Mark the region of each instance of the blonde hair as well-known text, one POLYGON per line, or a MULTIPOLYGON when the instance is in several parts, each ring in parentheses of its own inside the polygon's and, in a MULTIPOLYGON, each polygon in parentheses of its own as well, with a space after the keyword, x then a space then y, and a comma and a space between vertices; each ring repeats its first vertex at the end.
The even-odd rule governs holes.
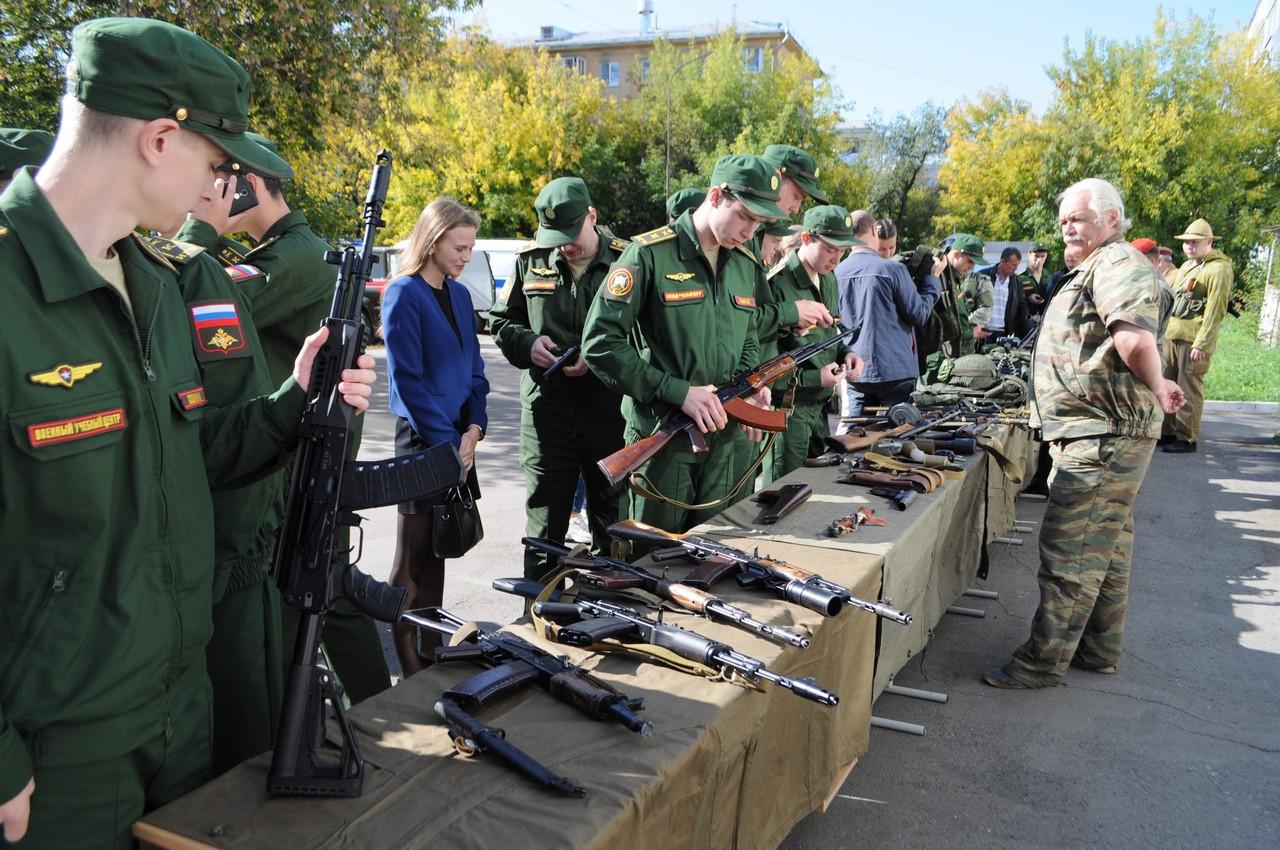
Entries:
POLYGON ((438 241, 449 231, 460 226, 480 227, 481 219, 475 211, 462 205, 450 198, 442 197, 434 200, 427 205, 418 218, 411 233, 400 269, 401 274, 408 275, 419 274, 428 262, 429 255, 438 241))

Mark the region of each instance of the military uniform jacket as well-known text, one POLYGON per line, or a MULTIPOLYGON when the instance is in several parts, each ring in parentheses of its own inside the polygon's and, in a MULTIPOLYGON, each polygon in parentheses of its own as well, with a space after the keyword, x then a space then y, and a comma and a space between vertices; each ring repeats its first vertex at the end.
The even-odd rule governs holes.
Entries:
POLYGON ((213 519, 209 488, 259 473, 274 463, 295 432, 305 398, 291 381, 274 396, 226 410, 211 406, 193 350, 191 325, 172 263, 131 236, 117 243, 136 319, 119 296, 93 269, 25 170, 0 198, 0 261, 9 331, 0 338, 0 406, 6 427, 0 455, 0 706, 0 798, 11 799, 30 779, 35 752, 44 764, 74 764, 118 756, 166 730, 175 693, 203 685, 205 645, 210 635, 213 519))
POLYGON ((758 362, 755 284, 761 271, 755 257, 740 249, 720 251, 715 275, 698 243, 689 211, 668 226, 637 236, 610 270, 588 313, 582 346, 588 365, 608 385, 625 394, 622 411, 629 427, 646 434, 683 402, 691 386, 724 384, 737 372, 758 362))
POLYGON ((280 218, 263 236, 262 240, 234 264, 225 261, 235 258, 234 242, 219 238, 211 226, 199 220, 190 219, 179 233, 178 238, 217 252, 250 308, 253 323, 261 337, 269 375, 276 386, 292 374, 293 364, 305 338, 316 331, 329 311, 334 293, 337 269, 324 261, 324 253, 331 247, 311 230, 304 215, 298 211, 290 211, 280 218))
MULTIPOLYGON (((952 356, 959 356, 964 341, 972 339, 972 328, 969 322, 969 307, 962 294, 965 284, 976 275, 971 274, 960 280, 948 262, 944 267, 940 279, 940 297, 928 322, 916 335, 923 356, 941 350, 952 356)), ((978 281, 973 281, 974 290, 978 281)))
POLYGON ((1202 260, 1188 260, 1180 268, 1177 276, 1170 284, 1173 294, 1173 307, 1167 330, 1167 339, 1190 343, 1194 347, 1211 354, 1215 349, 1221 321, 1226 311, 1232 288, 1234 275, 1230 260, 1218 250, 1211 250, 1202 260))
POLYGON ((587 314, 607 272, 629 243, 611 236, 597 226, 600 243, 595 257, 576 283, 569 266, 558 248, 544 249, 533 246, 520 252, 505 302, 496 303, 490 311, 493 338, 508 361, 526 372, 522 377, 521 396, 524 409, 532 411, 546 411, 565 416, 580 412, 587 416, 621 422, 619 392, 605 386, 592 371, 576 378, 558 374, 546 383, 538 384, 533 379, 534 366, 530 358, 531 346, 540 335, 549 336, 562 353, 570 347, 580 345, 587 314))
POLYGON ((1049 305, 1035 347, 1030 425, 1041 428, 1047 441, 1113 434, 1152 439, 1160 436, 1163 414, 1153 390, 1136 377, 1121 360, 1110 331, 1117 322, 1127 322, 1157 335, 1159 322, 1160 282, 1153 266, 1117 234, 1098 247, 1064 278, 1049 305))
MULTIPOLYGON (((771 286, 762 266, 762 272, 757 279, 756 294, 758 308, 756 314, 759 343, 758 361, 774 358, 780 351, 780 337, 786 330, 797 326, 800 322, 796 299, 819 300, 811 287, 805 294, 789 299, 782 296, 771 286)), ((757 237, 750 242, 748 248, 756 258, 760 257, 759 251, 761 239, 757 237)), ((828 306, 834 316, 839 307, 828 306)))
MULTIPOLYGON (((770 288, 780 304, 793 306, 797 300, 813 300, 824 304, 833 316, 839 313, 838 283, 833 273, 820 275, 817 288, 813 283, 798 253, 793 251, 785 261, 776 266, 769 274, 768 281, 770 288)), ((833 394, 832 388, 821 386, 820 370, 832 363, 842 362, 850 349, 842 343, 822 352, 798 366, 795 375, 797 403, 823 403, 833 394)), ((827 328, 813 327, 803 337, 791 330, 778 336, 778 348, 782 351, 791 351, 800 346, 823 341, 839 333, 842 329, 838 323, 827 328)))

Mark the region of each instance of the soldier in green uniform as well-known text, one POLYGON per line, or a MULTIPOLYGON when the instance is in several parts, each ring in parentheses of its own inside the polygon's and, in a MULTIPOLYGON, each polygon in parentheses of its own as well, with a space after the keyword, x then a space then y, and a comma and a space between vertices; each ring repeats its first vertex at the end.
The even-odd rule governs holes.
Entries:
MULTIPOLYGON (((847 247, 865 244, 853 235, 851 215, 844 207, 825 205, 810 208, 805 214, 800 246, 769 274, 769 284, 781 302, 816 300, 824 304, 831 314, 839 311, 839 296, 834 271, 847 247)), ((839 345, 801 364, 795 374, 795 399, 773 473, 778 478, 801 466, 806 458, 822 453, 822 439, 826 432, 826 407, 845 370, 855 375, 862 369, 858 357, 846 345, 839 345)), ((839 327, 784 330, 778 340, 781 351, 790 351, 802 345, 824 340, 839 332, 839 327)))
POLYGON ((0 192, 6 187, 17 169, 26 166, 39 166, 47 156, 53 145, 53 135, 40 130, 9 128, 0 128, 0 192))
POLYGON ((702 203, 706 196, 705 190, 693 188, 683 188, 672 193, 666 200, 666 210, 668 218, 668 223, 674 222, 684 211, 696 209, 702 203))
POLYGON ((984 306, 976 297, 980 283, 974 270, 975 264, 984 259, 984 243, 974 235, 957 234, 945 255, 946 261, 940 278, 941 296, 928 323, 917 333, 918 351, 925 382, 930 383, 942 356, 956 357, 974 352, 973 332, 969 320, 971 310, 984 306), (969 300, 964 297, 966 292, 970 293, 969 300))
POLYGON ((1068 255, 1080 260, 1049 304, 1038 340, 1034 364, 1031 422, 1052 445, 1054 465, 1040 538, 1040 604, 1033 619, 1030 639, 1016 650, 1010 663, 984 673, 984 682, 999 688, 1040 688, 1061 683, 1069 665, 1098 673, 1115 673, 1120 659, 1133 541, 1133 506, 1159 434, 1162 414, 1175 411, 1185 401, 1177 384, 1163 378, 1155 340, 1159 321, 1160 283, 1152 266, 1122 238, 1128 225, 1118 191, 1106 181, 1087 178, 1060 195, 1059 219, 1068 255))
MULTIPOLYGON (((555 374, 544 380, 543 371, 570 348, 580 346, 585 319, 605 274, 629 244, 600 227, 586 184, 577 177, 560 177, 543 187, 534 203, 540 224, 534 241, 520 251, 507 302, 490 310, 494 339, 509 363, 525 371, 521 381, 521 462, 527 480, 526 535, 564 542, 579 475, 586 481, 586 511, 595 553, 607 554, 610 545, 606 528, 618 519, 622 496, 621 487, 610 485, 595 463, 623 446, 621 396, 588 370, 581 353, 555 374)), ((550 555, 526 548, 524 570, 528 578, 540 578, 556 566, 550 555)))
MULTIPOLYGON (((131 235, 137 227, 172 233, 227 157, 254 163, 257 155, 244 137, 249 77, 238 64, 192 33, 158 21, 116 18, 86 22, 75 29, 59 136, 38 176, 22 169, 0 199, 0 266, 7 282, 10 331, 0 342, 0 361, 10 379, 0 383, 0 400, 16 436, 0 456, 0 669, 0 824, 7 841, 28 837, 33 845, 130 847, 129 826, 146 810, 185 792, 207 777, 210 761, 209 692, 204 648, 211 630, 214 535, 209 487, 250 480, 280 465, 296 431, 312 360, 324 334, 309 339, 290 379, 278 392, 228 409, 212 406, 193 347, 196 314, 181 300, 179 277, 195 293, 196 275, 225 276, 207 263, 174 264, 163 245, 131 235)), ((254 343, 221 299, 198 318, 207 343, 229 351, 254 343)), ((374 375, 362 368, 344 373, 343 395, 362 410, 374 375)))
MULTIPOLYGON (((669 444, 640 470, 654 499, 632 493, 630 516, 675 531, 684 531, 717 512, 715 503, 729 491, 733 457, 728 418, 713 390, 739 370, 758 363, 756 280, 761 271, 755 256, 743 247, 764 220, 785 216, 778 206, 779 177, 775 169, 756 156, 731 154, 716 162, 706 200, 697 210, 684 213, 671 225, 637 236, 610 270, 590 309, 583 334, 583 352, 590 368, 608 385, 623 393, 627 443, 648 435, 672 414, 680 410, 691 417, 705 436, 710 451, 696 455, 684 437, 669 444)), ((767 405, 769 393, 760 392, 756 400, 767 405)))
MULTIPOLYGON (((281 181, 293 175, 273 141, 255 133, 245 134, 264 151, 261 160, 272 163, 273 173, 261 173, 234 161, 223 165, 226 177, 242 176, 257 199, 257 204, 241 214, 230 216, 231 192, 205 193, 175 238, 215 252, 246 301, 252 321, 260 334, 271 380, 277 383, 291 370, 293 353, 329 312, 334 290, 336 268, 323 260, 329 245, 311 230, 303 213, 289 207, 281 181), (243 230, 254 240, 250 248, 226 235, 243 230)), ((261 558, 241 557, 228 580, 225 598, 215 585, 215 634, 210 646, 210 670, 215 682, 215 715, 238 727, 259 728, 261 712, 247 711, 249 705, 271 705, 273 715, 279 708, 279 675, 266 675, 266 671, 282 670, 298 621, 293 609, 283 609, 276 588, 266 574, 276 527, 281 520, 287 477, 281 475, 276 506, 263 515, 261 558), (216 687, 225 671, 225 681, 241 680, 241 692, 216 687), (265 671, 263 676, 247 677, 239 668, 265 671), (283 625, 265 624, 272 617, 283 625)), ((326 614, 323 633, 326 655, 354 704, 391 686, 390 677, 375 623, 344 598, 326 614)), ((347 528, 340 529, 336 548, 347 548, 347 528)), ((351 456, 357 453, 363 419, 359 419, 351 456)))
POLYGON ((1165 340, 1165 376, 1177 382, 1187 399, 1186 405, 1176 413, 1166 417, 1161 435, 1162 451, 1172 453, 1196 452, 1203 408, 1204 382, 1231 294, 1234 276, 1231 260, 1212 246, 1216 238, 1210 225, 1205 219, 1197 219, 1178 238, 1188 258, 1171 283, 1174 299, 1165 340))
POLYGON ((1044 243, 1037 241, 1032 243, 1027 254, 1027 267, 1020 276, 1025 299, 1026 298, 1030 315, 1034 317, 1040 316, 1043 312, 1051 276, 1045 269, 1049 249, 1044 243))

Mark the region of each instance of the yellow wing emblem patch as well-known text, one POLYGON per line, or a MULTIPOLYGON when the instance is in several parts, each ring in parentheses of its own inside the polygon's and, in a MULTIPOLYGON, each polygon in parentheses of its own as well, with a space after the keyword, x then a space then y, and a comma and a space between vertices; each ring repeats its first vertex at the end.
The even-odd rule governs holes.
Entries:
POLYGON ((28 378, 32 383, 50 386, 59 386, 69 389, 76 383, 101 368, 103 364, 99 362, 93 362, 79 365, 61 364, 48 371, 31 373, 28 378))
POLYGON ((680 272, 665 275, 666 279, 678 282, 683 282, 696 276, 696 273, 686 272, 680 272))

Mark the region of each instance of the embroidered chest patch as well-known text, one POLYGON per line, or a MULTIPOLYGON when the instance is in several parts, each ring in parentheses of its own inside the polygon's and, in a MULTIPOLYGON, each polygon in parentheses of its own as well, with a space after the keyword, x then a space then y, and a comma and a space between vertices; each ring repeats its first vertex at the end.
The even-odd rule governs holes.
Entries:
POLYGON ((193 339, 197 359, 203 362, 225 358, 252 356, 238 311, 238 306, 234 301, 191 302, 188 306, 191 319, 193 339))
POLYGON ((734 304, 741 307, 753 308, 757 308, 757 302, 755 298, 750 296, 735 295, 732 296, 734 304))
POLYGON ((706 296, 706 289, 699 288, 693 289, 661 292, 662 300, 666 303, 684 303, 700 301, 704 300, 706 296))
POLYGON ((35 448, 91 437, 96 435, 124 429, 127 425, 124 408, 114 408, 72 418, 32 424, 27 429, 30 445, 35 448))
POLYGON ((76 383, 101 368, 102 362, 92 362, 78 365, 68 364, 60 364, 52 369, 47 371, 31 373, 28 377, 32 383, 50 386, 58 386, 69 389, 76 383))

